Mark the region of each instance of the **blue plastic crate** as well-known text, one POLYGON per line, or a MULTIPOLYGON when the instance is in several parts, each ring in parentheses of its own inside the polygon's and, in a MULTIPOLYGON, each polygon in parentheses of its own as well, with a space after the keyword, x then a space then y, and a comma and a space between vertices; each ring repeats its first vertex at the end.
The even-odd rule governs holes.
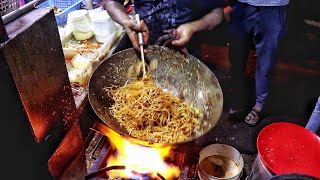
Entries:
POLYGON ((65 25, 67 22, 67 18, 69 13, 72 11, 80 9, 81 4, 82 0, 48 0, 36 6, 35 8, 50 8, 50 6, 55 5, 57 8, 62 9, 62 12, 58 14, 55 14, 57 25, 65 25))

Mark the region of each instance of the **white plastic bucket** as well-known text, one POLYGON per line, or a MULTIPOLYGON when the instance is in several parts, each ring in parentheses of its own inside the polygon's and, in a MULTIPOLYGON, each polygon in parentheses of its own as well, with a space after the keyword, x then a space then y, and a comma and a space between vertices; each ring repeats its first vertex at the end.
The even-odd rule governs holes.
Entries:
POLYGON ((92 22, 91 26, 92 30, 94 33, 97 41, 101 43, 104 43, 108 36, 112 34, 115 30, 116 32, 116 25, 114 21, 113 21, 105 10, 101 10, 101 11, 92 12, 90 15, 91 22, 92 22))
POLYGON ((76 31, 86 33, 90 31, 91 31, 90 24, 91 26, 91 23, 89 17, 86 15, 88 14, 87 10, 77 10, 70 12, 68 15, 68 22, 72 23, 73 27, 73 30, 76 31))
POLYGON ((75 10, 77 11, 73 11, 68 14, 68 24, 70 24, 72 29, 72 32, 76 40, 86 40, 91 38, 94 34, 91 29, 91 23, 89 17, 86 15, 88 14, 87 10, 75 10))
POLYGON ((252 167, 252 171, 251 173, 250 180, 268 180, 274 176, 275 174, 266 167, 262 161, 259 154, 256 157, 252 167))

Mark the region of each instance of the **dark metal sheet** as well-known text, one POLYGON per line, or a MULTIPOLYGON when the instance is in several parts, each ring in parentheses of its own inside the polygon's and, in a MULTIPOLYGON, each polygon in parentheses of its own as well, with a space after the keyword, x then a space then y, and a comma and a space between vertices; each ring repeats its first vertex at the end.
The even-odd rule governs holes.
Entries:
POLYGON ((48 135, 49 132, 60 125, 65 134, 78 116, 65 64, 64 57, 57 27, 54 15, 50 9, 43 8, 32 11, 6 25, 6 29, 10 38, 2 47, 16 86, 30 122, 35 138, 39 142, 48 135))

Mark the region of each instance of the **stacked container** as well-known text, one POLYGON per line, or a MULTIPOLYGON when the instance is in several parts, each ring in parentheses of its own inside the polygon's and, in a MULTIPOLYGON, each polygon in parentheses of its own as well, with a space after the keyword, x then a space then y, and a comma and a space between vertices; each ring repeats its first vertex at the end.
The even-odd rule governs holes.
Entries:
POLYGON ((68 24, 70 24, 72 28, 72 32, 76 40, 86 40, 91 38, 94 34, 92 30, 91 29, 91 24, 90 20, 88 16, 88 11, 86 10, 75 10, 77 11, 73 11, 68 14, 68 24))
POLYGON ((101 8, 96 8, 98 9, 90 10, 89 11, 89 15, 91 22, 91 28, 95 35, 96 40, 100 43, 104 43, 112 33, 116 31, 116 26, 115 22, 111 19, 107 12, 101 8))

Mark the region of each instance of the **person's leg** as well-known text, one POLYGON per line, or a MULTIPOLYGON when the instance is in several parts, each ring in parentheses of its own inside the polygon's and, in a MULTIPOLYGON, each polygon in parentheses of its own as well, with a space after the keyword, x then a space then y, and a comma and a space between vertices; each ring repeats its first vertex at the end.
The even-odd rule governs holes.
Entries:
POLYGON ((306 126, 306 129, 309 129, 310 131, 317 132, 320 128, 320 97, 319 95, 318 100, 312 113, 306 126))
MULTIPOLYGON (((231 81, 232 91, 230 101, 230 106, 234 109, 238 110, 246 106, 248 97, 248 92, 247 79, 244 72, 245 72, 246 62, 248 57, 249 49, 249 36, 245 28, 245 24, 244 17, 245 19, 244 8, 241 3, 237 3, 233 9, 231 14, 230 27, 230 38, 228 50, 228 55, 229 61, 231 65, 231 81)), ((231 113, 234 111, 232 109, 231 113)))
POLYGON ((276 53, 279 42, 284 33, 285 27, 286 7, 258 7, 258 20, 254 32, 254 38, 256 45, 257 62, 256 65, 256 103, 254 107, 252 112, 246 117, 246 122, 254 126, 259 119, 259 115, 262 109, 269 91, 268 87, 271 79, 271 74, 273 69, 274 69, 276 57, 276 53))

